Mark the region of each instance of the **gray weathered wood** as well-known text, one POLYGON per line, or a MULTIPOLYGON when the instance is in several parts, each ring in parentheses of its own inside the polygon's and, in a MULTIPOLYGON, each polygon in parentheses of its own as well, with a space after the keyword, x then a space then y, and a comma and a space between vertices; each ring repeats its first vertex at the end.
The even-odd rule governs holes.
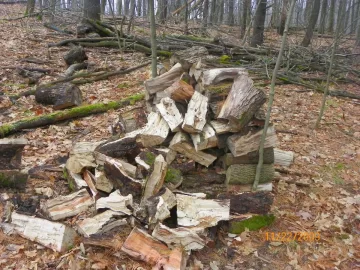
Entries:
POLYGON ((289 166, 293 163, 294 157, 294 153, 291 151, 284 151, 280 149, 275 148, 274 150, 275 160, 274 164, 277 165, 288 167, 289 166))
POLYGON ((203 129, 201 133, 197 134, 190 134, 191 137, 196 150, 197 151, 215 147, 217 146, 218 142, 217 135, 216 137, 215 130, 208 124, 206 124, 203 129))
POLYGON ((107 193, 111 193, 114 187, 112 182, 107 178, 104 172, 97 169, 95 169, 95 185, 96 189, 100 190, 107 193))
POLYGON ((159 104, 156 105, 157 108, 161 115, 167 123, 169 126, 172 132, 176 132, 180 130, 179 129, 183 121, 183 117, 176 106, 174 101, 170 98, 162 98, 159 104))
POLYGON ((28 142, 25 138, 21 138, 11 139, 5 138, 7 139, 0 139, 0 170, 19 169, 20 169, 21 165, 22 152, 24 147, 28 144, 28 142))
POLYGON ((97 200, 96 203, 96 209, 110 209, 110 210, 122 213, 126 215, 131 215, 132 211, 127 207, 130 206, 130 208, 133 204, 133 198, 131 194, 124 196, 121 195, 119 190, 117 190, 113 192, 107 197, 103 197, 97 200))
POLYGON ((148 122, 144 129, 139 136, 140 141, 144 147, 150 147, 159 145, 164 142, 167 137, 169 133, 169 126, 167 123, 158 112, 156 113, 153 112, 149 114, 148 118, 148 122))
POLYGON ((188 105, 188 108, 183 121, 182 129, 189 133, 200 133, 203 129, 206 123, 206 116, 208 108, 208 98, 198 92, 194 92, 194 93, 188 105))

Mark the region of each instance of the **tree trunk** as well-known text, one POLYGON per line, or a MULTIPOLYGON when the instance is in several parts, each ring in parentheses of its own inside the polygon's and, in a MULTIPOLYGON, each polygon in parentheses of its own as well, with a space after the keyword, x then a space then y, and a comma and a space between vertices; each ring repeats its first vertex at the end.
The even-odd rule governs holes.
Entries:
POLYGON ((271 27, 274 28, 278 28, 278 18, 279 8, 279 4, 278 0, 273 0, 272 10, 271 19, 271 27))
POLYGON ((35 0, 28 0, 27 3, 26 12, 25 10, 25 15, 32 15, 34 13, 35 5, 35 0))
POLYGON ((234 24, 234 0, 229 0, 229 4, 228 9, 229 7, 228 14, 228 25, 233 26, 234 24))
POLYGON ((218 17, 217 15, 218 20, 219 21, 217 21, 220 26, 223 22, 224 12, 224 0, 220 0, 218 12, 218 17))
POLYGON ((320 0, 314 0, 313 8, 311 14, 308 26, 306 31, 305 36, 301 44, 302 46, 307 47, 311 43, 312 35, 313 37, 313 32, 315 28, 318 19, 320 8, 320 0))
POLYGON ((184 34, 187 35, 188 35, 188 21, 189 11, 188 2, 187 0, 183 0, 185 1, 185 8, 184 21, 185 25, 184 34))
POLYGON ((100 0, 84 0, 84 18, 87 19, 93 20, 95 21, 100 20, 101 7, 100 6, 100 0))
POLYGON ((144 0, 143 1, 142 7, 143 13, 142 12, 143 16, 143 17, 147 17, 148 13, 148 5, 149 5, 148 1, 144 0))
MULTIPOLYGON (((356 39, 355 46, 360 47, 360 19, 359 19, 358 19, 357 26, 356 39)), ((360 17, 360 8, 358 8, 358 13, 357 11, 358 18, 360 17)), ((357 4, 360 6, 360 3, 357 4)))
POLYGON ((124 3, 124 12, 127 17, 129 15, 130 7, 130 0, 125 0, 124 3))
POLYGON ((167 0, 158 0, 158 6, 157 15, 159 19, 160 24, 161 23, 164 24, 167 16, 167 0))
POLYGON ((327 31, 330 33, 332 33, 334 28, 335 14, 335 12, 336 0, 331 0, 329 15, 328 27, 327 31))
POLYGON ((152 62, 152 66, 151 64, 152 70, 152 76, 154 79, 157 75, 157 50, 156 33, 156 29, 154 5, 154 0, 149 0, 149 6, 148 6, 150 13, 150 17, 151 37, 151 42, 152 58, 151 56, 152 62))
POLYGON ((259 3, 259 7, 257 8, 254 20, 253 31, 253 35, 251 41, 251 47, 255 47, 263 44, 264 36, 264 26, 266 14, 266 10, 267 0, 260 0, 259 3))
POLYGON ((211 0, 211 7, 210 16, 209 20, 212 25, 214 25, 216 21, 216 0, 211 0))
POLYGON ((207 27, 209 12, 209 0, 204 0, 203 16, 203 27, 205 28, 207 27))
POLYGON ((306 4, 304 14, 304 21, 305 23, 309 22, 312 9, 314 0, 306 0, 306 4))
POLYGON ((142 0, 138 0, 136 6, 137 12, 137 16, 140 17, 141 17, 142 11, 142 0))
POLYGON ((122 14, 122 7, 123 9, 122 4, 122 0, 118 0, 117 3, 117 13, 120 17, 122 14))
POLYGON ((244 36, 246 31, 247 23, 247 19, 249 12, 249 11, 251 4, 251 0, 244 0, 243 3, 243 7, 241 20, 240 33, 240 39, 243 39, 244 36))
POLYGON ((101 0, 101 14, 104 15, 105 15, 106 1, 107 0, 101 0))
POLYGON ((281 15, 280 23, 278 29, 278 33, 279 35, 283 35, 284 30, 287 16, 287 12, 288 0, 283 0, 283 4, 282 8, 281 15))
POLYGON ((323 0, 322 2, 321 13, 319 27, 319 34, 324 34, 325 32, 326 16, 327 11, 328 7, 328 0, 323 0))

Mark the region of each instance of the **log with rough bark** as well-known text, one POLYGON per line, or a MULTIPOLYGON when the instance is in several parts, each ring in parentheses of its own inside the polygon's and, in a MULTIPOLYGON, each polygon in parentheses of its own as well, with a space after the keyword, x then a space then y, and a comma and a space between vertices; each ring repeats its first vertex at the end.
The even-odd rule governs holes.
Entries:
POLYGON ((179 194, 176 194, 177 204, 177 219, 178 225, 188 227, 196 226, 204 228, 216 226, 219 221, 224 220, 229 220, 230 216, 230 199, 220 200, 210 200, 198 198, 191 196, 179 194))
POLYGON ((70 65, 77 63, 81 63, 88 59, 85 52, 83 48, 79 46, 73 48, 64 56, 64 60, 68 66, 72 66, 70 65))
POLYGON ((148 93, 148 94, 152 95, 160 91, 162 91, 169 87, 175 82, 179 80, 183 72, 184 72, 182 66, 178 63, 173 66, 169 71, 157 77, 145 81, 145 88, 148 93))
POLYGON ((182 132, 178 132, 174 137, 170 143, 170 149, 182 154, 198 163, 203 165, 207 167, 215 161, 217 157, 202 151, 196 151, 189 139, 188 135, 182 132))
POLYGON ((284 151, 280 149, 275 148, 274 150, 274 154, 275 158, 274 164, 277 165, 288 167, 289 166, 293 163, 294 159, 294 153, 291 151, 284 151))
POLYGON ((191 250, 199 250, 203 248, 206 244, 205 238, 204 240, 195 232, 189 229, 185 228, 170 228, 160 223, 157 224, 152 233, 153 237, 167 244, 169 248, 181 247, 188 251, 191 250))
POLYGON ((214 120, 210 121, 210 124, 215 131, 216 134, 219 135, 227 133, 232 132, 234 133, 239 131, 239 129, 231 125, 226 121, 220 120, 214 120))
POLYGON ((204 47, 198 46, 194 46, 188 49, 174 52, 170 59, 170 63, 180 63, 185 71, 189 70, 193 64, 197 63, 201 58, 208 55, 208 50, 204 47))
POLYGON ((70 119, 88 116, 92 114, 101 113, 105 112, 111 109, 118 109, 134 103, 143 99, 145 95, 139 94, 117 101, 113 101, 104 103, 100 103, 76 107, 71 109, 33 117, 23 119, 16 122, 0 125, 0 138, 5 137, 13 133, 20 131, 24 129, 28 129, 40 127, 49 125, 70 119))
MULTIPOLYGON (((255 178, 256 168, 257 164, 235 164, 228 167, 226 174, 226 185, 234 185, 251 184, 254 182, 255 178)), ((271 182, 274 177, 275 170, 273 164, 264 164, 261 172, 260 179, 259 183, 264 183, 271 182)))
POLYGON ((218 116, 216 116, 220 119, 224 119, 228 120, 235 126, 242 128, 246 126, 251 120, 254 115, 266 101, 266 97, 265 93, 261 90, 254 88, 253 81, 249 78, 247 74, 241 74, 235 79, 229 94, 226 99, 222 107, 218 116))
POLYGON ((142 192, 144 182, 141 180, 137 180, 129 176, 124 167, 118 162, 116 162, 112 159, 107 159, 104 165, 104 170, 107 176, 112 182, 115 188, 118 188, 123 196, 128 196, 126 195, 132 194, 136 199, 140 199, 142 192))
MULTIPOLYGON (((259 156, 259 155, 258 151, 248 152, 247 154, 242 156, 234 157, 234 155, 230 153, 225 154, 221 159, 222 159, 223 165, 225 169, 231 165, 236 164, 258 164, 259 156)), ((274 150, 271 146, 270 148, 265 148, 264 151, 263 160, 263 164, 273 164, 274 162, 274 150)))
POLYGON ((236 194, 220 194, 217 198, 222 200, 226 199, 230 199, 230 212, 233 214, 246 214, 250 213, 257 214, 266 214, 270 212, 271 205, 273 204, 274 197, 272 193, 267 191, 260 191, 256 192, 244 192, 236 194))
POLYGON ((180 80, 175 82, 170 86, 163 91, 157 92, 156 94, 156 98, 154 98, 154 103, 157 103, 156 104, 163 98, 169 97, 173 100, 177 102, 184 103, 188 103, 193 95, 194 94, 194 90, 193 86, 182 80, 180 80))
POLYGON ((163 156, 159 155, 155 158, 154 163, 154 167, 152 172, 148 178, 146 182, 142 200, 144 202, 150 197, 154 195, 159 192, 163 185, 168 166, 163 156))
POLYGON ((190 134, 193 143, 196 150, 196 151, 216 147, 218 144, 218 140, 215 131, 209 124, 205 124, 205 125, 201 133, 197 134, 190 134))
POLYGON ((153 112, 149 114, 148 119, 148 123, 140 134, 139 136, 139 140, 144 147, 150 147, 159 145, 164 142, 167 137, 169 133, 169 126, 160 113, 155 113, 153 112))
MULTIPOLYGON (((259 130, 257 131, 249 131, 246 135, 238 134, 230 136, 227 141, 227 144, 232 154, 236 157, 245 155, 251 152, 258 151, 263 130, 259 130)), ((264 148, 269 148, 274 147, 278 144, 278 140, 273 126, 270 126, 267 131, 267 135, 265 141, 264 148)))
POLYGON ((21 164, 22 152, 24 148, 28 143, 28 141, 24 138, 17 138, 15 139, 0 139, 0 170, 16 169, 20 169, 21 164))
POLYGON ((61 84, 57 84, 48 86, 39 86, 35 93, 35 98, 37 102, 42 104, 49 105, 54 105, 53 108, 57 110, 78 106, 82 104, 82 94, 80 89, 76 86, 70 83, 65 83, 61 84))
POLYGON ((216 69, 211 69, 203 71, 200 78, 199 79, 201 87, 204 89, 209 86, 218 84, 224 81, 229 81, 227 80, 234 81, 239 75, 243 74, 247 75, 246 69, 242 68, 218 68, 216 69))
POLYGON ((79 233, 85 236, 85 237, 89 237, 95 235, 100 235, 111 230, 128 224, 127 219, 120 213, 110 210, 104 212, 93 217, 87 218, 78 222, 76 226, 79 233))
POLYGON ((187 258, 186 254, 178 249, 171 250, 164 244, 157 240, 147 233, 139 228, 135 227, 130 234, 120 249, 124 252, 135 259, 139 260, 144 261, 150 265, 153 269, 157 269, 172 270, 170 269, 184 270, 186 265, 187 258))
POLYGON ((25 189, 27 181, 29 177, 28 173, 23 173, 17 170, 0 170, 0 188, 10 188, 21 189, 25 189))
POLYGON ((97 169, 95 169, 95 185, 96 189, 110 194, 114 187, 112 182, 107 178, 104 172, 97 169))
POLYGON ((96 203, 96 209, 109 209, 116 212, 119 212, 125 215, 131 215, 132 211, 127 207, 132 207, 133 203, 133 198, 131 194, 130 194, 126 196, 122 196, 119 190, 117 190, 113 192, 107 197, 103 197, 97 200, 96 203))
POLYGON ((87 69, 88 65, 88 63, 84 62, 82 63, 75 63, 69 66, 67 70, 64 72, 63 76, 65 77, 69 77, 73 75, 76 71, 80 70, 87 69))
POLYGON ((65 196, 60 196, 56 198, 46 201, 42 207, 43 212, 52 220, 58 220, 73 216, 85 211, 90 207, 94 205, 94 200, 85 189, 83 189, 65 196))
POLYGON ((58 252, 62 252, 67 251, 72 248, 75 244, 75 239, 77 236, 76 232, 71 228, 63 224, 49 221, 48 220, 24 215, 13 212, 11 216, 11 225, 13 225, 16 232, 23 237, 36 242, 58 252))
POLYGON ((157 108, 164 120, 166 121, 172 132, 176 132, 180 130, 179 129, 183 121, 183 117, 176 106, 174 101, 170 98, 161 98, 160 103, 156 105, 157 108))
POLYGON ((189 133, 200 133, 203 129, 206 123, 206 116, 208 108, 208 98, 198 92, 194 92, 194 93, 188 105, 188 108, 186 114, 185 114, 183 123, 182 128, 185 131, 189 133))

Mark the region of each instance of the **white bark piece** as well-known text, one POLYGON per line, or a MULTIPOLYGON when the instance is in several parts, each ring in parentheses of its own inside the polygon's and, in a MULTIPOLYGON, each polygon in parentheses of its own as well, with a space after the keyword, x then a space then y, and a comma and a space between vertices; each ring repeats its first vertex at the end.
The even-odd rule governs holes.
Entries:
POLYGON ((167 137, 169 133, 169 126, 159 113, 155 113, 153 112, 149 114, 148 118, 148 122, 143 131, 140 135, 140 140, 143 146, 146 147, 150 147, 159 145, 164 142, 167 137))
POLYGON ((36 242, 58 252, 63 252, 74 246, 75 242, 76 232, 71 228, 63 224, 49 221, 47 220, 24 215, 13 212, 11 216, 12 221, 11 222, 14 226, 15 231, 23 237, 36 242))
POLYGON ((149 214, 148 219, 149 224, 155 224, 164 220, 169 217, 171 215, 170 211, 176 204, 176 198, 174 194, 167 188, 164 188, 155 196, 149 198, 145 203, 145 205, 149 214))
POLYGON ((77 223, 78 232, 85 236, 85 237, 89 237, 93 235, 100 234, 107 232, 116 227, 123 226, 128 224, 127 219, 123 217, 123 215, 113 211, 109 210, 90 218, 87 218, 77 223))
POLYGON ((217 225, 218 222, 222 220, 229 220, 230 216, 230 199, 222 200, 214 200, 202 199, 190 196, 180 194, 176 194, 177 204, 177 217, 178 225, 187 227, 190 226, 211 227, 217 225))
POLYGON ((218 142, 217 135, 216 137, 215 130, 208 124, 207 123, 204 127, 202 132, 198 134, 190 134, 194 145, 196 150, 197 151, 215 147, 217 146, 218 142))
POLYGON ((215 131, 217 135, 219 135, 231 132, 238 132, 239 130, 239 129, 233 126, 226 122, 229 122, 227 121, 213 120, 211 121, 210 122, 211 127, 212 126, 215 131))
MULTIPOLYGON (((234 135, 230 136, 227 140, 227 144, 232 154, 236 157, 240 156, 245 155, 251 152, 256 151, 259 149, 260 142, 263 131, 264 130, 260 130, 256 132, 250 132, 245 135, 234 135)), ((278 140, 273 126, 269 126, 267 130, 267 134, 265 141, 264 148, 274 147, 278 144, 278 140)))
POLYGON ((98 193, 98 192, 95 186, 95 177, 90 171, 86 170, 85 170, 83 175, 84 179, 86 182, 94 198, 95 198, 98 193))
POLYGON ((153 237, 167 244, 169 248, 179 247, 183 248, 188 251, 191 250, 199 250, 203 248, 206 244, 205 240, 200 237, 193 231, 189 229, 180 227, 172 229, 160 223, 153 229, 152 235, 153 237))
POLYGON ((165 177, 167 170, 167 164, 163 156, 160 153, 155 159, 154 164, 154 168, 152 172, 146 182, 143 196, 142 200, 144 201, 150 197, 156 194, 161 188, 164 182, 165 177))
POLYGON ((208 154, 202 151, 198 151, 194 148, 190 142, 188 135, 182 132, 178 132, 174 137, 170 143, 170 149, 171 149, 180 153, 200 164, 201 164, 207 167, 215 161, 217 157, 210 154, 208 154))
POLYGON ((208 98, 198 92, 194 92, 194 93, 188 105, 188 109, 186 114, 185 115, 182 127, 182 129, 189 133, 200 133, 203 129, 206 123, 206 116, 208 108, 208 98))
POLYGON ((233 80, 241 74, 247 74, 246 70, 243 68, 218 68, 214 69, 211 69, 203 71, 202 74, 201 78, 200 78, 202 86, 206 86, 213 85, 217 84, 225 80, 233 80))
POLYGON ((121 195, 119 190, 117 190, 113 192, 107 197, 103 197, 97 200, 96 203, 96 210, 101 209, 103 208, 108 209, 128 215, 131 215, 132 213, 130 209, 126 207, 128 206, 132 206, 133 204, 133 198, 131 194, 124 196, 121 195))
POLYGON ((144 160, 142 160, 140 156, 138 156, 135 158, 135 162, 139 165, 146 169, 147 171, 150 170, 151 166, 147 164, 144 160))
POLYGON ((95 169, 95 185, 96 189, 100 190, 104 192, 109 193, 113 190, 114 187, 112 182, 107 178, 104 172, 97 169, 95 169))
POLYGON ((48 215, 50 219, 54 220, 58 220, 73 216, 85 211, 94 204, 94 200, 84 188, 80 190, 70 194, 66 196, 60 196, 56 198, 46 201, 42 208, 44 212, 48 215))
MULTIPOLYGON (((252 191, 253 184, 249 184, 247 185, 228 185, 227 187, 227 191, 232 194, 233 193, 248 192, 252 191)), ((267 183, 259 184, 256 191, 270 191, 271 193, 273 186, 271 182, 269 183, 267 183)))
POLYGON ((78 190, 84 187, 88 187, 87 183, 86 182, 82 177, 80 174, 71 172, 72 171, 67 171, 69 174, 69 180, 73 182, 75 186, 76 190, 78 190))
POLYGON ((183 121, 183 117, 176 106, 174 101, 170 98, 165 98, 161 99, 160 103, 156 105, 157 108, 161 115, 167 123, 169 126, 172 132, 174 132, 179 131, 179 127, 180 127, 183 121))
POLYGON ((275 159, 274 164, 277 165, 288 167, 293 163, 294 157, 294 153, 291 151, 284 151, 280 149, 275 148, 274 151, 274 155, 275 159))

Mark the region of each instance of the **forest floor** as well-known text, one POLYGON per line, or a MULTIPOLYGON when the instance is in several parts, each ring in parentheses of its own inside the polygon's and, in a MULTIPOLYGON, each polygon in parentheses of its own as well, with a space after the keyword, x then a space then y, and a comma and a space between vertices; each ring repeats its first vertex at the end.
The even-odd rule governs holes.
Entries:
MULTIPOLYGON (((236 269, 360 269, 360 102, 356 100, 328 97, 324 117, 319 130, 313 127, 319 112, 322 95, 294 85, 277 86, 271 121, 277 130, 281 149, 294 151, 295 161, 291 168, 291 174, 282 174, 280 181, 275 182, 275 200, 271 211, 277 218, 272 225, 259 231, 242 233, 239 238, 223 238, 224 245, 219 248, 206 247, 202 252, 194 252, 194 257, 203 262, 207 270, 211 261, 231 265, 236 269), (319 232, 321 240, 317 241, 279 241, 275 238, 265 242, 266 233, 319 232), (285 180, 300 181, 310 185, 306 187, 286 183, 285 180)), ((47 48, 48 43, 58 41, 67 37, 43 27, 42 22, 33 18, 11 21, 0 20, 0 92, 7 94, 16 94, 30 89, 24 78, 20 77, 12 67, 20 65, 19 60, 25 57, 34 57, 47 61, 42 67, 52 69, 51 74, 42 78, 41 82, 50 81, 67 69, 62 57, 68 51, 68 47, 47 48)), ((124 238, 120 234, 114 237, 114 249, 86 245, 86 254, 82 254, 78 245, 64 255, 52 251, 18 236, 8 236, 0 231, 0 269, 147 269, 146 265, 132 260, 118 250, 124 238)), ((118 120, 120 109, 101 114, 90 116, 43 128, 39 128, 16 134, 11 137, 24 136, 31 143, 24 149, 23 164, 26 169, 45 164, 57 164, 69 151, 74 143, 81 141, 100 141, 111 136, 110 126, 118 120)), ((127 75, 80 86, 86 104, 116 100, 144 91, 143 83, 150 75, 150 66, 127 75)), ((147 58, 142 54, 136 53, 120 54, 117 49, 95 48, 85 48, 90 61, 104 70, 135 66, 147 58)), ((69 193, 68 186, 61 173, 45 172, 42 178, 29 180, 26 190, 20 194, 13 190, 0 190, 0 194, 5 193, 31 203, 31 197, 36 195, 34 187, 51 187, 56 195, 69 193)), ((39 105, 31 96, 22 98, 0 115, 0 125, 27 117, 51 112, 52 108, 39 105)), ((16 5, 0 5, 0 18, 21 16, 24 7, 16 5)), ((278 45, 279 39, 274 33, 266 33, 266 43, 278 45)), ((360 94, 360 86, 346 84, 336 86, 360 94)), ((315 39, 313 43, 321 46, 328 45, 331 40, 315 39)), ((290 34, 290 42, 296 42, 298 34, 290 34)), ((3 210, 3 203, 0 203, 0 215, 3 210)), ((73 219, 67 219, 67 223, 72 223, 73 219)), ((230 30, 226 27, 222 34, 230 30)))

